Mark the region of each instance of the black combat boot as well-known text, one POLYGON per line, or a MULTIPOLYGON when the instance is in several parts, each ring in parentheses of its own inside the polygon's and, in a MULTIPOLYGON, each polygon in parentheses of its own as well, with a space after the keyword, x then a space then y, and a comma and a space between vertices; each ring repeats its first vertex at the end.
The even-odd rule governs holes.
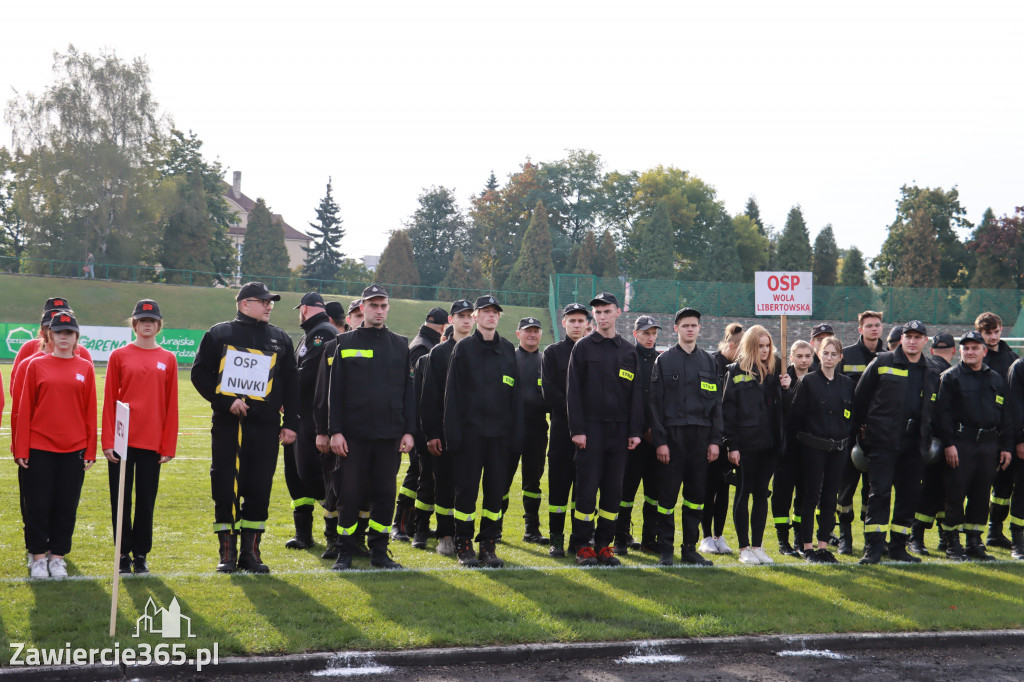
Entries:
POLYGON ((713 562, 705 558, 699 553, 696 550, 694 544, 683 544, 681 547, 681 551, 680 558, 682 563, 691 565, 702 566, 712 566, 713 562))
POLYGON ((895 561, 911 563, 920 563, 922 559, 907 552, 907 535, 900 533, 891 533, 891 538, 888 547, 888 556, 890 560, 895 561))
POLYGON ((313 546, 314 542, 312 537, 313 509, 313 505, 303 504, 293 510, 293 521, 295 529, 295 535, 285 543, 285 547, 289 549, 306 549, 313 546))
POLYGON ((535 544, 544 545, 549 543, 549 539, 543 536, 540 530, 540 524, 539 515, 534 513, 528 513, 524 515, 524 534, 523 541, 528 543, 535 544))
POLYGON ((1011 553, 1011 558, 1018 560, 1024 560, 1024 527, 1022 527, 1011 525, 1012 548, 1011 553))
POLYGON ((564 558, 566 554, 564 547, 564 535, 559 533, 552 533, 549 542, 549 556, 559 558, 564 558))
POLYGON ((911 538, 907 544, 907 548, 909 551, 922 556, 929 556, 930 552, 926 549, 924 538, 926 527, 924 523, 920 521, 915 521, 912 526, 911 538))
POLYGON ((985 549, 985 545, 982 543, 980 531, 971 531, 966 533, 966 549, 965 553, 968 558, 979 561, 994 561, 996 558, 988 554, 985 549))
POLYGON ((866 533, 865 540, 865 548, 863 556, 858 563, 864 565, 872 565, 880 563, 882 555, 882 545, 884 542, 884 536, 880 537, 873 537, 877 534, 872 533, 870 538, 866 533))
POLYGON ((240 553, 238 559, 238 568, 252 573, 261 574, 268 574, 271 570, 261 561, 260 548, 261 538, 263 534, 263 530, 249 529, 244 528, 241 530, 240 553))
POLYGON ((238 536, 231 531, 226 530, 217 532, 219 548, 219 562, 217 568, 218 572, 231 573, 237 571, 237 562, 238 558, 237 541, 238 536))
POLYGON ((339 535, 337 531, 338 521, 337 517, 324 517, 325 526, 324 535, 326 547, 320 558, 325 560, 338 559, 338 551, 339 535))
POLYGON ((479 544, 480 548, 478 556, 479 563, 489 568, 500 568, 504 566, 504 562, 496 556, 495 549, 495 542, 492 540, 481 540, 479 544))
POLYGON ((991 547, 1011 549, 1013 543, 1003 534, 1003 523, 1009 512, 1009 505, 995 504, 990 504, 989 527, 987 540, 986 544, 991 547))
POLYGON ((840 555, 851 555, 854 553, 852 533, 852 524, 841 522, 839 526, 839 538, 837 550, 840 555))
POLYGON ((778 549, 779 553, 788 556, 797 556, 798 554, 797 550, 790 544, 789 535, 790 526, 786 524, 775 525, 778 542, 778 549))
POLYGON ((944 537, 946 545, 945 551, 947 560, 961 562, 966 561, 967 557, 962 546, 960 541, 959 532, 955 530, 949 531, 943 530, 942 533, 944 537))

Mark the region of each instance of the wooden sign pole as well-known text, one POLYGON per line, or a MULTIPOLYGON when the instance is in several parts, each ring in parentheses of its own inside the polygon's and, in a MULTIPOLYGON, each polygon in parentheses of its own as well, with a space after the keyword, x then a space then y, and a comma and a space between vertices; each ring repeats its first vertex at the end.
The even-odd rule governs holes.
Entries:
POLYGON ((780 315, 780 338, 781 345, 779 351, 781 361, 782 371, 786 370, 788 359, 787 326, 787 315, 780 315))

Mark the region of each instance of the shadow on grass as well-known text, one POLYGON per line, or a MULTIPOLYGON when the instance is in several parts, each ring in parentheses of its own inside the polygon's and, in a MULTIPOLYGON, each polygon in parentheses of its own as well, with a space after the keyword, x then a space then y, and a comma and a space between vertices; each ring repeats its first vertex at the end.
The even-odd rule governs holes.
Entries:
MULTIPOLYGON (((70 642, 72 647, 109 645, 108 633, 111 597, 106 584, 91 580, 78 581, 58 580, 32 580, 26 583, 34 598, 28 614, 28 635, 36 647, 60 649, 70 642)), ((78 572, 70 557, 67 561, 69 574, 73 575, 78 572)))

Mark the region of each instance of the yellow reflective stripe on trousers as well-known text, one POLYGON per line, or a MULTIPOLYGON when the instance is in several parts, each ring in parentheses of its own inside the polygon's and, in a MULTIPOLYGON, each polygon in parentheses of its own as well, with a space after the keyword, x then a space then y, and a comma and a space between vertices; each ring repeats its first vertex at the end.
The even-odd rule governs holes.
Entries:
POLYGON ((434 510, 434 505, 422 502, 421 500, 417 499, 414 504, 416 509, 431 512, 434 510))
POLYGON ((842 505, 837 507, 837 513, 847 513, 853 511, 853 505, 842 505))
POLYGON ((598 516, 605 519, 613 521, 617 520, 618 513, 614 512, 610 512, 599 508, 597 511, 598 516))
POLYGON ((864 530, 865 533, 874 532, 884 533, 888 530, 888 526, 883 524, 873 524, 871 525, 865 525, 864 530))
POLYGON ((593 513, 587 514, 574 510, 573 512, 573 516, 576 520, 585 521, 592 521, 595 515, 593 513))
POLYGON ((237 525, 240 528, 254 530, 265 530, 265 522, 258 521, 240 520, 237 525))
POLYGON ((795 523, 801 523, 802 521, 802 517, 798 515, 794 514, 792 517, 792 521, 795 523))
POLYGON ((503 514, 502 510, 498 510, 497 512, 493 512, 486 509, 481 509, 481 515, 485 518, 495 521, 501 520, 503 514))
POLYGON ((990 503, 1003 506, 1007 506, 1011 503, 1009 498, 998 498, 993 493, 990 497, 990 503))
POLYGON ((403 495, 410 498, 414 500, 417 498, 417 492, 403 486, 398 489, 398 495, 403 495))
POLYGON ((620 508, 626 508, 631 509, 634 505, 635 504, 631 501, 622 500, 621 502, 620 500, 620 508))
POLYGON ((524 490, 522 492, 523 497, 527 498, 536 499, 540 499, 542 494, 538 493, 524 490))
POLYGON ((475 521, 475 513, 471 513, 467 514, 459 511, 456 509, 452 511, 456 521, 471 522, 475 521))
POLYGON ((510 494, 509 492, 506 492, 503 497, 503 501, 505 501, 509 500, 510 494))
POLYGON ((682 504, 687 507, 691 509, 699 511, 704 509, 704 504, 699 504, 691 502, 683 498, 682 500, 682 504))
POLYGON ((292 500, 291 505, 294 510, 302 506, 313 506, 318 502, 314 498, 308 497, 303 497, 292 500))
POLYGON ((339 356, 343 359, 361 357, 372 358, 375 352, 371 349, 342 349, 339 356))
POLYGON ((898 533, 908 535, 911 533, 911 528, 891 523, 889 527, 890 532, 898 533))
POLYGON ((674 508, 665 508, 657 504, 656 510, 661 514, 670 515, 674 513, 674 508))
POLYGON ((657 506, 658 504, 657 500, 653 499, 652 498, 645 495, 644 498, 645 503, 652 506, 657 506))
POLYGON ((773 523, 776 525, 787 524, 790 522, 790 518, 787 516, 785 517, 773 517, 773 523))
POLYGON ((390 527, 379 523, 371 518, 368 523, 369 529, 385 534, 390 532, 390 527))
POLYGON ((888 366, 881 366, 877 368, 877 374, 888 374, 905 378, 909 376, 909 370, 888 366))
POLYGON ((1011 515, 1008 517, 1009 525, 1013 526, 1024 527, 1024 519, 1015 517, 1011 515))
POLYGON ((233 524, 227 523, 213 523, 213 529, 215 533, 220 532, 229 531, 233 530, 233 524))
POLYGON ((963 532, 963 526, 961 525, 950 526, 943 523, 939 525, 943 531, 954 531, 963 532))
POLYGON ((973 531, 982 532, 987 528, 984 524, 970 524, 964 523, 963 527, 965 531, 973 531))
POLYGON ((370 517, 370 512, 367 510, 360 510, 358 513, 358 518, 363 519, 369 519, 370 517))
POLYGON ((919 512, 915 513, 915 520, 925 523, 933 523, 935 519, 932 517, 919 512))
POLYGON ((434 506, 434 510, 437 515, 446 516, 452 516, 454 510, 450 508, 446 508, 436 504, 434 506))
POLYGON ((549 504, 548 509, 549 513, 560 513, 564 514, 567 510, 567 506, 558 506, 549 504))
POLYGON ((355 534, 357 530, 358 524, 357 522, 349 527, 342 527, 339 525, 337 529, 338 534, 342 536, 350 536, 355 534))
POLYGON ((331 510, 329 511, 325 510, 322 516, 326 519, 335 519, 339 516, 337 510, 331 510))

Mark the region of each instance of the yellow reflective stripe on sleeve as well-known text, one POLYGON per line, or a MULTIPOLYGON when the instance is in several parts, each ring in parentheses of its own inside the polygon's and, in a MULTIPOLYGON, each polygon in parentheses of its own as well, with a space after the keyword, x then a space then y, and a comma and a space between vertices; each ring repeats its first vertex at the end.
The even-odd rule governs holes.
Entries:
POLYGON ((369 529, 382 533, 386 534, 390 532, 390 527, 386 525, 380 523, 376 521, 371 518, 368 522, 369 529))
POLYGON ((514 386, 515 381, 513 377, 507 375, 503 375, 502 378, 502 382, 507 385, 512 386, 514 386))
POLYGON ((340 355, 341 359, 359 357, 372 358, 374 351, 371 349, 342 349, 340 355))
POLYGON ((859 372, 863 373, 866 369, 866 365, 843 365, 842 370, 844 373, 855 372, 859 372))
POLYGON ((1024 526, 1024 519, 1015 517, 1011 515, 1008 518, 1010 526, 1017 526, 1019 527, 1024 526))
POLYGON ((621 502, 620 500, 620 508, 624 508, 631 509, 634 505, 635 504, 631 501, 622 500, 621 502))
POLYGON ((1003 396, 996 395, 996 403, 1000 405, 1004 405, 1004 400, 1003 396))
POLYGON ((937 397, 937 394, 932 392, 930 400, 931 402, 935 402, 937 397))
POLYGON ((776 525, 786 524, 790 523, 790 519, 787 515, 782 517, 773 517, 773 523, 776 525))
POLYGON ((651 506, 657 506, 658 504, 657 500, 650 497, 646 495, 644 495, 644 499, 645 503, 651 506))
POLYGON ((802 517, 794 514, 792 517, 792 521, 795 523, 801 523, 802 521, 802 517))
POLYGON ((905 378, 909 376, 909 371, 905 369, 887 366, 881 366, 877 368, 878 374, 888 374, 905 378))
POLYGON ((615 512, 609 512, 602 509, 598 509, 597 512, 598 516, 605 519, 613 521, 617 520, 618 514, 615 512))
POLYGON ((619 369, 618 376, 627 380, 631 382, 634 378, 634 373, 628 371, 624 369, 619 369))
POLYGON ((717 386, 715 383, 702 381, 700 383, 700 388, 703 390, 713 391, 717 391, 717 386))
POLYGON ((748 374, 740 374, 733 377, 733 383, 737 384, 745 382, 753 381, 753 377, 748 374))
POLYGON ((841 506, 837 506, 837 512, 842 513, 847 513, 853 511, 853 505, 843 505, 841 506))

